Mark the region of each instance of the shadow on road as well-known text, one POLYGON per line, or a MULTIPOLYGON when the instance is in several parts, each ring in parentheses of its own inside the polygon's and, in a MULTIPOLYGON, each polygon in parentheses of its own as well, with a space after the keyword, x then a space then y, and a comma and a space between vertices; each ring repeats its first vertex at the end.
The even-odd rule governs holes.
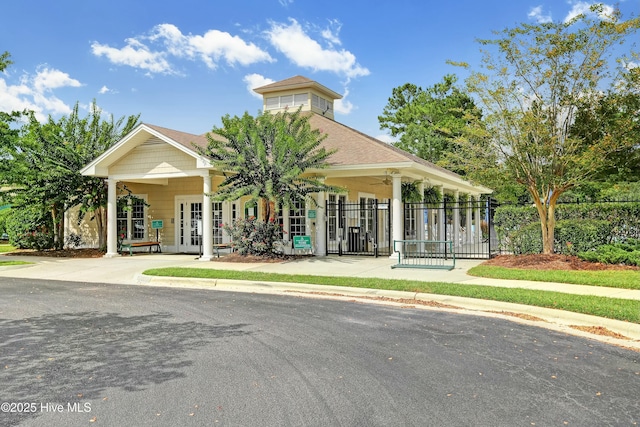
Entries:
POLYGON ((94 312, 81 312, 46 315, 18 320, 0 319, 0 383, 2 387, 0 402, 36 402, 38 409, 35 414, 2 414, 0 424, 7 426, 15 425, 27 418, 39 415, 41 402, 66 404, 103 398, 103 391, 108 388, 121 388, 128 391, 144 390, 147 386, 185 377, 184 369, 193 363, 189 358, 189 351, 197 349, 215 340, 251 334, 244 330, 247 324, 217 325, 213 326, 194 322, 176 322, 170 314, 156 314, 126 317, 115 314, 101 314, 94 312))

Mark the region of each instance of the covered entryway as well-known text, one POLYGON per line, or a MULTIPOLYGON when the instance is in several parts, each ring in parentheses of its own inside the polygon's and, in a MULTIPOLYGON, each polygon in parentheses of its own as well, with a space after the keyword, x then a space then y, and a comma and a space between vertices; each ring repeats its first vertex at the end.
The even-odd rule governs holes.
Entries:
POLYGON ((358 203, 348 203, 341 200, 336 202, 326 201, 327 221, 327 254, 350 255, 387 256, 391 255, 391 211, 389 201, 380 201, 373 198, 361 197, 358 203))

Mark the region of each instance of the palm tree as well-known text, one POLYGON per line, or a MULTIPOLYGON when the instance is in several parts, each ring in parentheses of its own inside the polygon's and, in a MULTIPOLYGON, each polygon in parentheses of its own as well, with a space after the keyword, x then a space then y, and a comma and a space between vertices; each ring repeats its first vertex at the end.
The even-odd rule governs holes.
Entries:
POLYGON ((327 159, 335 152, 326 150, 321 144, 326 137, 317 129, 311 129, 308 115, 297 112, 261 113, 255 118, 246 112, 242 117, 225 115, 222 119, 223 127, 214 127, 208 135, 208 147, 200 152, 209 157, 216 168, 225 173, 225 178, 217 190, 212 196, 214 200, 237 200, 242 197, 250 196, 253 202, 264 202, 263 220, 274 219, 279 206, 288 207, 309 198, 310 194, 324 191, 343 192, 342 188, 326 185, 320 176, 304 173, 310 170, 325 169, 328 165, 327 159))

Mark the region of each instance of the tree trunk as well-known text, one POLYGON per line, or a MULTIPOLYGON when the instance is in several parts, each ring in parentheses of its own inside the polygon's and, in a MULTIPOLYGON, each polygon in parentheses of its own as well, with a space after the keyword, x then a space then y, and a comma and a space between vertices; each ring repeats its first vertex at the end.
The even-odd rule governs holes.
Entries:
POLYGON ((553 189, 548 200, 541 200, 536 190, 528 189, 534 198, 534 202, 540 218, 542 234, 543 254, 554 254, 555 230, 556 223, 555 214, 555 209, 558 198, 565 191, 564 187, 559 189, 553 189))
POLYGON ((98 207, 94 213, 94 216, 96 221, 96 225, 98 237, 98 247, 102 250, 106 250, 107 230, 105 225, 106 223, 106 213, 104 207, 98 207))
POLYGON ((64 245, 64 210, 61 211, 57 205, 53 205, 51 209, 52 220, 53 224, 54 241, 53 243, 54 249, 59 250, 63 249, 64 245))

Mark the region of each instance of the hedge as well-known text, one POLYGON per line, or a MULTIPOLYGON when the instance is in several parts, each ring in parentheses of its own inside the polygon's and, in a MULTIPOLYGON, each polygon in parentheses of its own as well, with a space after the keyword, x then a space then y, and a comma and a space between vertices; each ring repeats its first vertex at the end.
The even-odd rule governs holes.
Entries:
MULTIPOLYGON (((556 213, 557 226, 563 221, 576 221, 580 223, 587 221, 604 221, 609 224, 601 223, 592 223, 604 228, 609 234, 608 239, 603 244, 614 242, 623 242, 629 239, 640 239, 640 202, 617 202, 609 203, 561 204, 557 206, 556 213)), ((541 231, 537 234, 533 234, 536 227, 540 230, 540 221, 536 208, 532 206, 507 206, 497 207, 493 222, 503 251, 514 252, 514 247, 529 253, 535 250, 537 243, 533 242, 526 243, 522 242, 523 233, 535 239, 540 239, 540 252, 542 251, 541 238, 541 231)), ((574 245, 580 241, 580 247, 585 248, 602 241, 602 234, 594 230, 588 231, 590 225, 586 225, 578 231, 579 225, 574 225, 572 232, 567 231, 570 235, 561 235, 562 231, 556 228, 556 250, 567 254, 567 249, 561 246, 569 241, 574 245), (584 246, 584 240, 590 235, 594 240, 591 244, 584 246)), ((590 249, 578 249, 575 245, 570 252, 574 253, 590 249)))
MULTIPOLYGON (((579 252, 590 251, 595 249, 610 242, 611 230, 611 225, 608 221, 598 220, 561 220, 556 223, 554 245, 554 252, 569 255, 575 255, 579 252)), ((539 223, 532 223, 513 233, 508 245, 508 250, 515 254, 522 254, 541 253, 543 248, 542 243, 542 231, 539 223)))

